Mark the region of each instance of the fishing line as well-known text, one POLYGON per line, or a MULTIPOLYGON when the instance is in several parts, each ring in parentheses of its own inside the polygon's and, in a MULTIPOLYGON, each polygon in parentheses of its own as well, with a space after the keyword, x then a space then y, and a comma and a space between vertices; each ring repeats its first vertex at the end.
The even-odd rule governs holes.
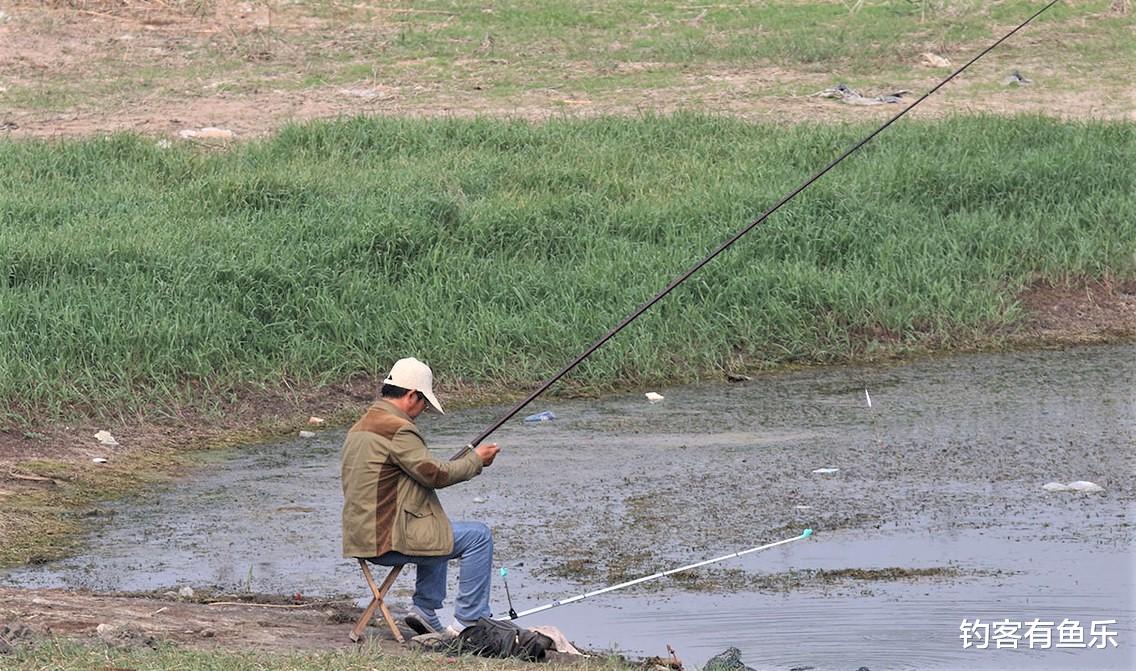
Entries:
MULTIPOLYGON (((509 619, 516 619, 580 601, 598 595, 614 591, 676 573, 756 552, 811 537, 813 533, 813 529, 805 529, 802 533, 794 537, 691 564, 683 566, 581 594, 565 599, 556 601, 519 612, 514 611, 510 597, 509 619)), ((502 578, 507 574, 507 570, 503 569, 502 578)))
POLYGON ((979 53, 929 90, 911 104, 897 113, 875 130, 843 153, 786 195, 755 219, 721 244, 708 255, 673 280, 661 291, 648 301, 642 304, 572 361, 508 411, 453 456, 450 460, 456 460, 475 447, 555 383, 651 307, 754 228, 853 153, 870 141, 896 121, 996 47, 1023 28, 1060 0, 1051 0, 1048 4, 979 53))

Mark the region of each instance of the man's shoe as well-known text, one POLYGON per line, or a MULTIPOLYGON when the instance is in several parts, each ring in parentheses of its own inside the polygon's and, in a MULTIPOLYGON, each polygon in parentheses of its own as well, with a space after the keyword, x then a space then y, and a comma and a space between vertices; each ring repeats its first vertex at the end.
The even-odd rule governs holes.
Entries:
POLYGON ((455 638, 460 635, 463 630, 474 624, 473 622, 467 623, 455 618, 454 619, 451 624, 447 625, 446 632, 451 636, 455 638))
POLYGON ((411 607, 409 612, 404 619, 405 624, 411 629, 419 635, 430 633, 438 633, 442 631, 443 627, 440 621, 434 612, 422 609, 415 605, 411 607))

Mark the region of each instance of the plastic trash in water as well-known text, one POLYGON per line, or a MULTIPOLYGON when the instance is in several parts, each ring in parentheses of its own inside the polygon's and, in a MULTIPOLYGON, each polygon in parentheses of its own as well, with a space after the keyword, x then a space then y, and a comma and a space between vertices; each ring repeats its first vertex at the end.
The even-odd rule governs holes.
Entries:
POLYGON ((655 392, 646 392, 645 395, 646 399, 652 404, 660 402, 664 400, 664 396, 655 392))
POLYGON ((839 472, 840 468, 819 468, 812 471, 813 474, 834 474, 839 472))
POLYGON ((1050 482, 1043 485, 1043 489, 1049 492, 1070 492, 1093 493, 1103 492, 1104 488, 1097 484, 1089 481, 1075 481, 1067 484, 1068 485, 1057 482, 1050 482))
POLYGON ((542 412, 525 417, 523 421, 533 423, 551 421, 557 419, 554 413, 550 411, 544 411, 542 412))

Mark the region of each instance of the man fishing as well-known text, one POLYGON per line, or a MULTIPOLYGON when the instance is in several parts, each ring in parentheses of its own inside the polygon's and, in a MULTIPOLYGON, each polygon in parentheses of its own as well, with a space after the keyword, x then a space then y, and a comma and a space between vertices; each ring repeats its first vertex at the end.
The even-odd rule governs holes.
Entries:
POLYGON ((342 519, 344 556, 363 559, 384 566, 416 564, 416 587, 406 624, 417 633, 447 633, 453 636, 482 617, 490 617, 489 601, 493 547, 491 530, 481 522, 449 522, 435 490, 473 478, 492 463, 500 448, 495 444, 479 445, 453 461, 439 461, 432 456, 413 421, 431 405, 438 413, 444 412, 432 389, 433 375, 431 368, 413 357, 397 360, 384 381, 378 398, 347 434, 341 456, 341 472, 344 501, 342 519), (444 628, 435 611, 442 606, 446 594, 447 562, 460 558, 460 576, 454 623, 444 628))

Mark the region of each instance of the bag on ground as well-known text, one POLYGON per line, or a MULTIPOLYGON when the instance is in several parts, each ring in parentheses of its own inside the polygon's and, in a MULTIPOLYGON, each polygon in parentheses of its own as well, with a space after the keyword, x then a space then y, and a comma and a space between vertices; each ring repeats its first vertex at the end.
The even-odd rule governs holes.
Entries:
POLYGON ((546 635, 523 628, 509 621, 480 618, 477 622, 463 629, 457 638, 457 646, 460 652, 495 658, 517 658, 529 661, 545 661, 547 652, 555 647, 554 641, 546 635))

